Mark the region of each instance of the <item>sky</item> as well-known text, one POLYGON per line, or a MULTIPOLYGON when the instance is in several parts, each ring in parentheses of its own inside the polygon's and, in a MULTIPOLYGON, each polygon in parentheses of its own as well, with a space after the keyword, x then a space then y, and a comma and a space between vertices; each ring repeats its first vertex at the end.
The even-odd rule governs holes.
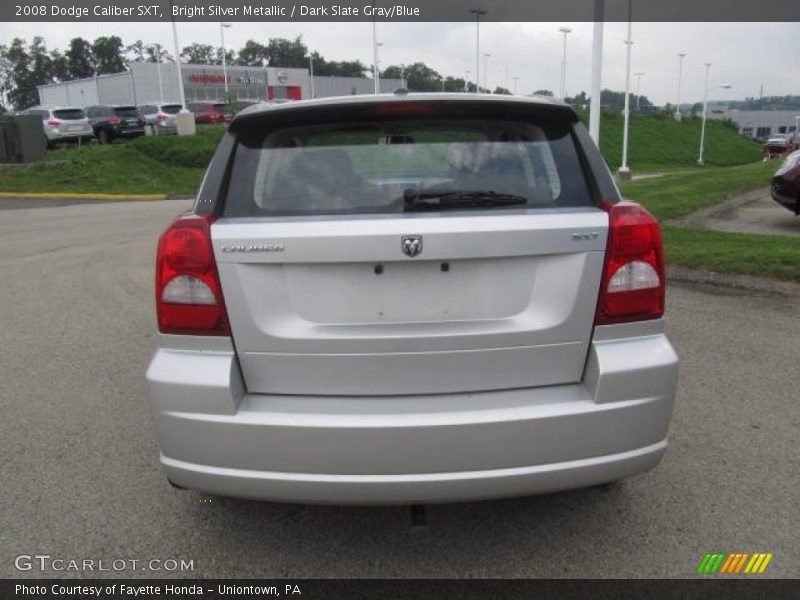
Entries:
MULTIPOLYGON (((679 52, 685 53, 681 90, 681 102, 701 102, 703 95, 704 63, 712 63, 709 73, 709 100, 733 100, 759 96, 762 85, 765 95, 800 94, 797 60, 800 37, 800 23, 633 23, 631 73, 644 73, 639 79, 641 93, 658 105, 677 101, 679 52), (733 85, 729 90, 719 88, 723 83, 733 85)), ((563 42, 559 27, 571 27, 567 42, 567 95, 589 90, 593 23, 501 23, 481 22, 481 54, 488 53, 486 74, 481 58, 481 85, 500 86, 514 90, 515 82, 520 95, 543 89, 559 92, 563 42)), ((377 23, 377 33, 380 46, 379 63, 382 67, 421 61, 445 75, 474 78, 476 67, 475 23, 377 23)), ((359 59, 366 65, 372 65, 372 23, 265 23, 235 22, 225 33, 226 46, 237 50, 250 38, 262 41, 272 37, 294 38, 301 35, 306 45, 330 60, 359 59)), ((119 35, 126 45, 139 39, 173 49, 171 23, 80 23, 0 23, 0 43, 8 43, 14 37, 44 36, 48 49, 65 48, 72 37, 80 36, 91 40, 102 35, 119 35)), ((602 87, 622 91, 625 83, 625 43, 627 23, 605 23, 602 87)), ((177 23, 181 48, 194 42, 220 45, 219 23, 177 23)), ((636 93, 637 78, 631 77, 631 93, 636 93)))

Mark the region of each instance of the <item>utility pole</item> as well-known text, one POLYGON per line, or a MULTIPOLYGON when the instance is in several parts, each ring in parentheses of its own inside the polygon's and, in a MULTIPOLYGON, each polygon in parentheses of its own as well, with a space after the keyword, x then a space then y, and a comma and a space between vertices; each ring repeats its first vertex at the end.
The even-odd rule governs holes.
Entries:
POLYGON ((480 93, 480 60, 481 56, 480 49, 480 16, 488 13, 484 10, 473 9, 470 12, 476 16, 476 93, 480 93))
POLYGON ((600 139, 600 128, 601 100, 602 90, 601 85, 602 63, 603 36, 604 32, 604 0, 595 0, 594 9, 594 20, 593 43, 591 87, 591 98, 589 124, 589 132, 596 145, 599 145, 600 139))
POLYGON ((620 177, 626 179, 630 177, 630 170, 628 166, 628 142, 630 109, 630 71, 632 38, 632 27, 631 20, 632 0, 629 0, 629 18, 627 26, 627 37, 625 42, 627 46, 626 57, 626 66, 625 87, 624 110, 623 144, 622 159, 622 163, 618 172, 620 177))
POLYGON ((680 109, 681 94, 682 72, 682 66, 686 53, 682 52, 678 54, 679 60, 678 80, 677 91, 676 105, 675 114, 675 120, 680 122, 682 117, 680 109))

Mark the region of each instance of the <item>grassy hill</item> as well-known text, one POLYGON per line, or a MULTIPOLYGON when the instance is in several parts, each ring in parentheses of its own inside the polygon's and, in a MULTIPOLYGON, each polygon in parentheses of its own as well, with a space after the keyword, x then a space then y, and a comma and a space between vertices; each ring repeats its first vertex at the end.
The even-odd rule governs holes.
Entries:
MULTIPOLYGON (((695 166, 698 157, 701 126, 701 118, 687 118, 679 123, 669 116, 653 115, 633 115, 630 121, 628 159, 630 168, 635 171, 652 171, 695 166)), ((706 127, 705 162, 708 166, 734 166, 756 161, 762 157, 760 145, 739 135, 736 131, 719 122, 708 119, 706 127)), ((604 113, 601 122, 600 147, 602 153, 612 170, 618 169, 621 163, 623 127, 623 118, 620 114, 604 113)))

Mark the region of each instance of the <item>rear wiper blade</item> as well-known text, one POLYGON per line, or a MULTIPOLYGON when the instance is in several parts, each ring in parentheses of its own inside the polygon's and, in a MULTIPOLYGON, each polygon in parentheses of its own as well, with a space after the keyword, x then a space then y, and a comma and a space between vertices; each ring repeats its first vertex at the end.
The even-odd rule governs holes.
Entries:
POLYGON ((500 193, 493 191, 453 190, 421 191, 410 188, 403 191, 404 207, 406 211, 421 210, 440 210, 454 208, 460 208, 505 206, 525 204, 529 201, 526 197, 512 194, 500 193), (438 202, 425 202, 434 199, 438 202))

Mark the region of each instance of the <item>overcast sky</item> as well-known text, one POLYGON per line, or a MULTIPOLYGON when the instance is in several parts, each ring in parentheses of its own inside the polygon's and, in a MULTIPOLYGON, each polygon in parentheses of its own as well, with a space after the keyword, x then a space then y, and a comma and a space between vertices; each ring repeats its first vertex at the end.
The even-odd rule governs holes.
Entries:
MULTIPOLYGON (((676 101, 679 52, 685 52, 681 100, 688 103, 703 99, 703 63, 711 62, 710 87, 731 82, 732 90, 712 89, 709 98, 726 100, 757 96, 762 85, 766 95, 800 94, 800 79, 797 58, 800 47, 800 23, 633 23, 632 72, 642 72, 641 92, 657 104, 676 101)), ((567 95, 590 89, 592 23, 489 23, 481 23, 481 52, 488 52, 488 86, 506 85, 506 69, 509 76, 508 87, 513 90, 515 75, 519 94, 546 88, 558 93, 563 39, 558 27, 570 27, 567 52, 567 95)), ((475 23, 383 23, 377 23, 381 66, 422 61, 443 74, 464 77, 468 69, 475 80, 475 23)), ((226 46, 238 50, 248 38, 264 41, 271 37, 293 38, 301 34, 306 45, 331 60, 358 59, 368 65, 372 65, 372 24, 368 23, 235 23, 226 32, 226 46)), ((119 35, 127 45, 140 38, 146 43, 159 43, 172 50, 173 46, 170 23, 86 23, 0 23, 0 43, 8 43, 16 35, 30 40, 34 35, 43 35, 49 49, 64 48, 72 37, 80 36, 91 40, 101 35, 119 35)), ((626 23, 605 23, 603 88, 624 90, 626 23)), ((194 42, 220 45, 218 23, 178 23, 181 47, 194 42)), ((631 92, 636 93, 636 78, 631 79, 631 92)))

